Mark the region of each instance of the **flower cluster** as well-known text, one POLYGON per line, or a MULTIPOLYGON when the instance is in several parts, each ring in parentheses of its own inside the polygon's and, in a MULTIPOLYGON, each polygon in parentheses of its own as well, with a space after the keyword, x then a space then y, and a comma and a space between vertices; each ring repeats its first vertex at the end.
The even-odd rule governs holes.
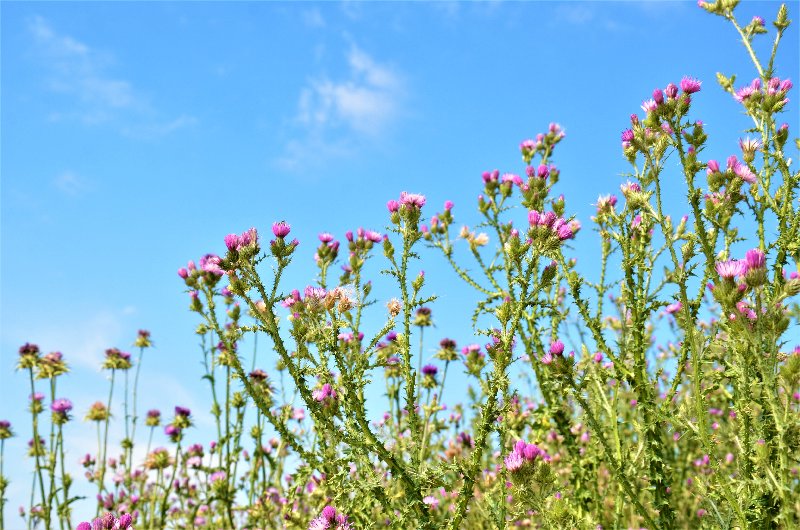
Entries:
POLYGON ((318 517, 312 520, 308 527, 308 530, 352 530, 352 526, 348 521, 348 517, 345 515, 337 512, 333 506, 327 505, 318 517))
POLYGON ((88 522, 81 522, 76 526, 76 530, 133 530, 133 516, 130 514, 122 514, 118 519, 113 513, 107 512, 102 516, 95 519, 90 523, 88 522))

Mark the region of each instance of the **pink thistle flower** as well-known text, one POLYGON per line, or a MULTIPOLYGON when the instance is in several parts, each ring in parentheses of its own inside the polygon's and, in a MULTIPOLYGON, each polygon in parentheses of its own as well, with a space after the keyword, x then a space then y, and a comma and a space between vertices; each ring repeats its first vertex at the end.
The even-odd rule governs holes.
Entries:
POLYGON ((72 402, 68 399, 65 398, 55 399, 51 405, 51 411, 57 414, 66 414, 72 410, 73 406, 72 402))
POLYGON ((276 237, 281 238, 285 238, 290 232, 291 228, 289 224, 283 221, 273 223, 272 228, 273 233, 276 237))
POLYGON ((538 178, 545 179, 549 176, 550 172, 550 168, 544 164, 540 164, 536 170, 536 174, 538 178))
POLYGON ((240 245, 239 236, 236 234, 228 234, 224 239, 227 248, 232 251, 237 249, 240 245))
POLYGON ((523 455, 515 450, 514 450, 505 457, 504 462, 506 468, 509 472, 513 472, 517 471, 522 468, 525 463, 525 460, 523 455))
POLYGON ((750 169, 745 163, 738 162, 733 166, 734 173, 744 181, 751 184, 755 184, 757 180, 757 177, 750 169))
POLYGON ((387 203, 387 207, 389 211, 389 212, 394 213, 398 211, 400 206, 399 202, 395 200, 389 200, 387 203))
POLYGON ((382 241, 383 240, 383 236, 375 231, 367 230, 364 235, 366 239, 374 243, 378 243, 382 241))
POLYGON ((560 356, 562 355, 565 348, 564 344, 560 340, 556 340, 551 342, 549 350, 549 353, 553 355, 560 356))
POLYGON ((680 86, 684 93, 689 94, 695 93, 701 91, 701 81, 691 77, 686 76, 681 79, 680 86))
POLYGON ((715 268, 720 277, 727 279, 732 279, 738 276, 744 275, 747 271, 747 263, 743 260, 727 260, 729 261, 718 262, 715 264, 715 268))
POLYGON ((621 140, 624 142, 628 142, 628 143, 632 142, 634 138, 634 134, 632 130, 630 129, 625 129, 621 134, 621 140))
POLYGON ((666 88, 665 91, 666 94, 669 99, 674 99, 677 97, 678 93, 678 87, 673 83, 669 83, 666 88))
POLYGON ((641 106, 642 110, 648 113, 655 111, 658 105, 657 104, 653 99, 643 101, 641 106))
POLYGON ((401 192, 400 199, 400 205, 406 205, 415 207, 420 209, 425 205, 426 199, 424 195, 418 194, 414 194, 405 192, 401 192))
POLYGON ((710 175, 714 173, 718 173, 720 171, 720 167, 719 163, 715 160, 709 160, 707 163, 707 173, 710 175))
POLYGON ((429 495, 423 498, 423 503, 429 506, 433 509, 436 509, 439 505, 439 500, 435 497, 429 495))
POLYGON ((556 234, 561 241, 568 240, 574 238, 575 233, 572 228, 569 224, 566 224, 561 226, 557 229, 556 234))
POLYGON ((617 202, 617 196, 608 194, 610 195, 600 196, 599 195, 596 206, 598 214, 605 211, 612 211, 617 202))
POLYGON ((747 251, 745 257, 745 262, 747 266, 748 270, 765 268, 766 264, 766 260, 764 252, 756 248, 747 251))
POLYGON ((682 309, 682 302, 678 301, 671 304, 670 304, 665 308, 665 312, 669 314, 674 314, 678 312, 682 309))
POLYGON ((631 193, 637 192, 635 193, 641 192, 641 188, 638 183, 628 181, 620 186, 620 189, 623 195, 627 197, 631 193))
POLYGON ((749 86, 745 86, 736 91, 733 96, 736 101, 740 103, 743 103, 749 99, 756 91, 753 87, 749 86))
POLYGON ((334 237, 332 234, 325 232, 324 233, 320 233, 318 237, 321 242, 326 244, 331 242, 332 240, 333 242, 334 237))

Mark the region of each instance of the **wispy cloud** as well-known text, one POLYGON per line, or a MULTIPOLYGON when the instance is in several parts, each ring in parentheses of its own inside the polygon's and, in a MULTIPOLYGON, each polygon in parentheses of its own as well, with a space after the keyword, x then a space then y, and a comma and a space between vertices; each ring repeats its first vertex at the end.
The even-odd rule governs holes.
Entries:
MULTIPOLYGON (((63 108, 55 109, 48 114, 51 120, 76 120, 92 125, 121 121, 143 122, 158 135, 162 131, 171 132, 181 127, 163 127, 177 120, 160 118, 159 113, 152 105, 149 99, 128 80, 112 75, 109 71, 115 62, 113 54, 95 49, 73 37, 57 32, 45 18, 36 15, 29 20, 28 29, 33 41, 35 51, 45 69, 45 85, 48 91, 65 96, 69 103, 63 108)), ((179 123, 182 127, 194 123, 185 120, 179 123)))
POLYGON ((609 31, 618 31, 624 29, 618 20, 607 16, 603 8, 597 6, 590 2, 577 2, 573 3, 563 3, 558 6, 553 23, 565 23, 576 26, 588 26, 600 28, 609 31))
POLYGON ((58 190, 64 194, 72 197, 76 197, 84 194, 89 188, 87 179, 72 171, 64 171, 56 176, 53 180, 53 184, 58 190))
POLYGON ((106 349, 115 346, 124 348, 133 340, 129 337, 123 337, 125 311, 117 311, 103 310, 79 321, 70 322, 62 320, 49 325, 36 324, 29 326, 15 326, 13 333, 9 333, 11 341, 21 343, 30 341, 40 345, 44 351, 58 350, 63 352, 66 361, 70 364, 94 371, 98 371, 106 349))
POLYGON ((310 28, 321 28, 326 26, 326 22, 319 9, 314 8, 307 10, 303 11, 302 15, 305 25, 310 28))
POLYGON ((301 91, 294 123, 299 128, 300 136, 287 143, 285 153, 278 163, 286 169, 296 169, 304 153, 308 153, 310 149, 319 154, 321 148, 326 156, 340 156, 351 152, 360 142, 378 139, 385 133, 400 114, 400 107, 406 92, 402 78, 397 70, 377 62, 367 53, 352 45, 347 55, 348 76, 343 79, 334 80, 324 76, 313 78, 301 91))

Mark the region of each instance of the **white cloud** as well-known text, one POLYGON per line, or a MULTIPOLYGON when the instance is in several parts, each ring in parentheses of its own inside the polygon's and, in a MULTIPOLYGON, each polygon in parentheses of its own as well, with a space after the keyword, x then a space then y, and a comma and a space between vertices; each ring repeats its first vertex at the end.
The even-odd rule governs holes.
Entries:
POLYGON ((401 77, 396 70, 378 63, 369 55, 353 45, 347 55, 348 76, 343 79, 334 80, 324 76, 313 78, 300 92, 295 123, 300 126, 302 139, 295 138, 287 143, 284 156, 277 162, 284 168, 295 169, 309 152, 331 156, 338 156, 352 152, 360 141, 379 139, 384 135, 398 116, 405 91, 401 77))
POLYGON ((72 171, 64 171, 55 177, 53 183, 59 191, 66 195, 75 197, 84 194, 88 189, 88 184, 85 178, 72 171))
POLYGON ((44 18, 37 16, 30 19, 28 29, 34 43, 36 53, 42 61, 46 71, 45 85, 50 92, 67 96, 70 102, 69 108, 50 111, 49 118, 56 121, 76 119, 86 124, 93 125, 121 120, 144 122, 143 129, 153 128, 157 136, 162 129, 167 133, 180 128, 168 125, 185 120, 185 116, 159 123, 158 114, 149 101, 129 80, 119 78, 107 72, 114 63, 114 55, 94 49, 73 37, 56 32, 44 18))
POLYGON ((106 310, 98 312, 81 321, 51 320, 52 324, 47 326, 37 322, 28 327, 15 325, 11 342, 22 343, 28 341, 38 344, 44 352, 57 350, 62 352, 67 364, 99 372, 105 349, 116 346, 125 349, 133 340, 129 337, 123 337, 123 331, 128 328, 124 325, 122 314, 106 310))
POLYGON ((318 8, 313 9, 307 10, 302 13, 303 20, 306 26, 310 28, 321 28, 326 26, 326 22, 318 8))

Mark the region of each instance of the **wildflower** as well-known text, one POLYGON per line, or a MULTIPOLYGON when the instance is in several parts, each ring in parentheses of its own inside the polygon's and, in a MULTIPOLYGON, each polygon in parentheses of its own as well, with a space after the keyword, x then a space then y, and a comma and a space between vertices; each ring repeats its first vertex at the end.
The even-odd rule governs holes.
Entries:
POLYGON ((641 106, 642 110, 648 113, 652 112, 656 110, 658 105, 657 104, 653 99, 643 101, 641 106))
POLYGON ((427 327, 432 325, 431 314, 430 308, 424 307, 420 307, 416 312, 415 318, 413 324, 417 326, 423 327, 427 327))
POLYGON ((122 530, 133 529, 133 516, 129 513, 121 515, 119 518, 115 517, 113 513, 105 513, 104 515, 93 520, 91 524, 87 522, 81 522, 76 526, 76 530, 122 530))
POLYGON ((175 413, 175 417, 173 421, 174 425, 181 429, 191 427, 191 418, 190 420, 191 413, 190 409, 185 407, 177 406, 174 409, 175 413))
POLYGON ((682 91, 687 94, 690 94, 698 92, 701 90, 701 81, 690 77, 686 76, 681 79, 680 86, 682 91))
POLYGON ((615 206, 617 202, 617 196, 609 194, 604 196, 602 195, 598 197, 596 205, 597 212, 598 214, 607 213, 612 213, 615 206))
POLYGON ((720 277, 731 280, 737 276, 741 276, 745 274, 747 270, 747 263, 743 260, 727 260, 729 261, 718 262, 715 264, 715 268, 720 277))
POLYGON ((26 343, 19 348, 19 356, 18 369, 32 369, 38 364, 40 351, 37 345, 29 343, 26 343))
POLYGON ((398 211, 400 206, 399 202, 395 200, 389 200, 387 203, 387 207, 390 213, 394 213, 398 211))
POLYGON ((746 251, 745 262, 747 269, 745 276, 746 284, 752 287, 756 287, 762 285, 767 281, 766 266, 766 258, 764 252, 757 248, 746 251))
POLYGON ((665 89, 665 94, 667 95, 668 99, 672 100, 676 98, 678 94, 678 87, 673 83, 669 83, 665 89))
POLYGON ((199 267, 202 272, 207 273, 213 277, 219 277, 224 276, 225 272, 220 265, 222 261, 220 257, 214 254, 205 254, 199 261, 199 267))
POLYGON ((565 346, 560 340, 556 340, 551 342, 549 350, 549 354, 557 356, 562 356, 565 346))
POLYGON ((439 505, 439 500, 435 497, 430 495, 423 498, 423 503, 429 506, 433 509, 436 509, 439 505))
POLYGON ((165 435, 169 437, 172 442, 178 442, 181 437, 182 429, 174 424, 169 424, 165 426, 164 431, 165 435))
POLYGON ((72 410, 73 406, 72 402, 69 399, 61 398, 53 401, 50 408, 53 414, 53 421, 57 424, 65 423, 69 418, 68 413, 72 410))
POLYGON ((136 341, 134 342, 134 346, 141 348, 146 348, 151 346, 150 333, 148 330, 144 330, 140 329, 138 332, 136 341))
POLYGON ((719 173, 720 169, 720 167, 719 163, 715 160, 709 160, 707 163, 707 174, 710 175, 714 174, 719 173))
POLYGON ((757 180, 757 176, 750 169, 745 163, 737 162, 733 168, 735 174, 744 181, 751 184, 755 184, 757 180))
POLYGON ((748 137, 749 138, 741 139, 739 140, 739 144, 742 151, 744 160, 748 163, 753 162, 755 156, 755 152, 761 148, 761 144, 759 140, 748 137))
POLYGON ((53 378, 68 372, 68 367, 64 360, 61 352, 56 351, 43 356, 39 360, 37 378, 41 379, 48 378, 53 378))
POLYGON ((635 193, 641 192, 641 188, 638 183, 628 181, 620 186, 620 190, 627 199, 630 194, 635 193))
POLYGON ((402 206, 407 206, 414 207, 420 209, 425 205, 426 199, 424 195, 418 194, 414 194, 405 192, 401 192, 399 204, 402 206))
POLYGON ((318 517, 312 520, 309 525, 308 530, 352 530, 352 526, 348 521, 346 515, 338 513, 333 506, 327 505, 318 517))
POLYGON ((160 418, 161 414, 159 410, 153 409, 148 411, 146 416, 145 423, 146 426, 153 427, 160 425, 160 418))
POLYGON ((518 440, 513 449, 506 457, 504 461, 507 470, 513 473, 518 471, 523 468, 526 464, 534 462, 538 459, 546 462, 550 462, 550 456, 541 448, 534 444, 528 444, 522 440, 518 440))
POLYGON ((110 348, 105 351, 105 360, 102 366, 105 369, 113 369, 126 370, 131 368, 132 364, 130 360, 131 357, 129 353, 123 352, 116 348, 110 348))
POLYGON ((320 387, 312 391, 312 395, 313 399, 322 404, 326 406, 330 405, 337 399, 338 395, 336 391, 329 383, 325 383, 320 387))
POLYGON ((665 311, 666 313, 670 314, 674 314, 679 312, 682 308, 682 304, 679 300, 675 302, 666 306, 665 311))
POLYGON ((422 371, 423 377, 422 386, 426 388, 430 388, 434 387, 436 383, 435 378, 438 372, 438 368, 434 365, 429 364, 422 367, 422 371))
POLYGON ((272 231, 275 236, 281 239, 285 238, 290 232, 291 228, 289 224, 283 221, 273 223, 272 227, 272 231))
POLYGON ((624 149, 631 146, 633 141, 635 137, 633 132, 631 129, 627 129, 622 132, 621 137, 622 145, 624 149))
POLYGON ((13 432, 11 428, 11 423, 7 420, 0 420, 0 440, 4 440, 9 438, 13 436, 13 432))
POLYGON ((437 350, 436 357, 447 362, 455 360, 457 357, 457 352, 456 350, 457 346, 455 341, 449 338, 445 338, 440 341, 440 350, 437 350))
POLYGON ((92 404, 85 418, 86 420, 99 422, 107 420, 110 416, 110 412, 104 403, 98 401, 92 404))

